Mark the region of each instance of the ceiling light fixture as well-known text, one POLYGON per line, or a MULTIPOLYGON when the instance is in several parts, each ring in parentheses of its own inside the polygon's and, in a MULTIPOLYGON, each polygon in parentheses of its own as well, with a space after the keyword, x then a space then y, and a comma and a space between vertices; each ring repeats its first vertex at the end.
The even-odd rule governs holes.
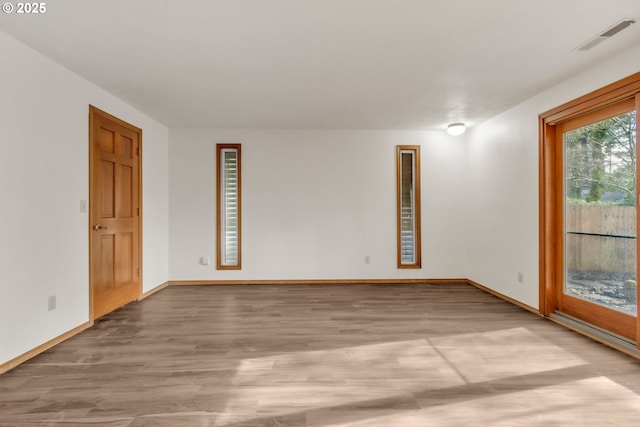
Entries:
POLYGON ((454 124, 449 124, 447 128, 447 132, 451 135, 456 136, 460 135, 465 132, 466 128, 464 123, 452 123, 454 124))

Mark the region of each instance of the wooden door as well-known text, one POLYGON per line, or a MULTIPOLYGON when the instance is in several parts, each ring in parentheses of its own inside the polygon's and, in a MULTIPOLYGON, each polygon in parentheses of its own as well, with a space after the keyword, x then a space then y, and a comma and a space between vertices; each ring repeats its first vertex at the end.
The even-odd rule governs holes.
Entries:
POLYGON ((558 263, 563 268, 558 271, 556 291, 559 311, 634 341, 637 336, 637 213, 636 124, 635 99, 627 99, 556 125, 557 157, 563 161, 559 164, 556 194, 561 198, 558 204, 562 209, 558 216, 563 220, 558 241, 562 243, 558 263))
POLYGON ((141 231, 140 216, 141 192, 140 163, 141 130, 98 109, 90 106, 90 287, 91 311, 93 320, 138 298, 141 291, 141 231))

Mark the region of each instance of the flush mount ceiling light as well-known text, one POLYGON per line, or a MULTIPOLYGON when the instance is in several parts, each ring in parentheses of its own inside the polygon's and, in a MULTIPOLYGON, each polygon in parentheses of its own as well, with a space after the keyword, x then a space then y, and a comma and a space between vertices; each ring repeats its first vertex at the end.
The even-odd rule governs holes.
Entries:
POLYGON ((454 136, 460 135, 465 132, 466 128, 464 123, 453 123, 448 125, 447 129, 447 133, 454 136))

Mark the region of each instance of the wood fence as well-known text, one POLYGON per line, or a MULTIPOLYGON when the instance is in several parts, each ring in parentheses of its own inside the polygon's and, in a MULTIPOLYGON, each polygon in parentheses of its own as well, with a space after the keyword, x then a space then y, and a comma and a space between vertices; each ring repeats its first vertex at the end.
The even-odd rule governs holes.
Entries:
POLYGON ((635 207, 568 204, 565 211, 566 225, 566 269, 571 270, 601 272, 609 272, 613 274, 635 273, 636 269, 636 211, 635 207))

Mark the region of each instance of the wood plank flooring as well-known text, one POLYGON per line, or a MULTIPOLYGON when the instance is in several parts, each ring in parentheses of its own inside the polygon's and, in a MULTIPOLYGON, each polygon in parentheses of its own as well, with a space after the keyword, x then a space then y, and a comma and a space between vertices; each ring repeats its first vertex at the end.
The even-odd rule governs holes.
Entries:
POLYGON ((228 427, 291 426, 411 427, 434 426, 640 426, 640 362, 465 284, 430 285, 326 285, 172 286, 104 317, 91 328, 0 377, 0 426, 86 426, 137 427, 224 426, 228 427))

